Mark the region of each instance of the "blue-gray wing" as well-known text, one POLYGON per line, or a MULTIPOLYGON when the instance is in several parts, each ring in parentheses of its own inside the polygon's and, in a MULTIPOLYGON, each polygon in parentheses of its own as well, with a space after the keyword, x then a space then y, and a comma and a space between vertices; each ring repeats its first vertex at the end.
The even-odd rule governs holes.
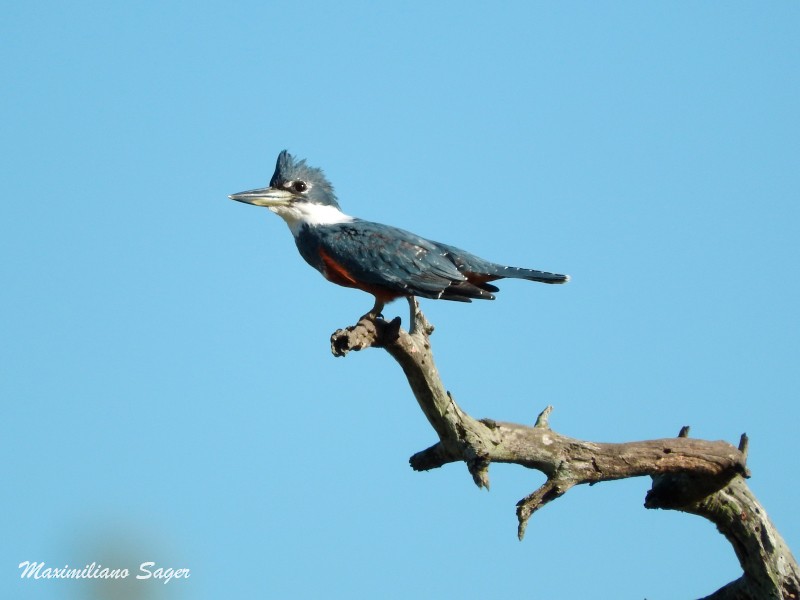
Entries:
POLYGON ((455 261, 453 251, 458 249, 442 245, 401 229, 367 221, 356 220, 352 222, 336 224, 317 229, 321 252, 357 282, 365 287, 375 287, 401 295, 414 295, 424 297, 468 301, 472 298, 493 299, 491 291, 497 291, 492 285, 470 283, 455 261))

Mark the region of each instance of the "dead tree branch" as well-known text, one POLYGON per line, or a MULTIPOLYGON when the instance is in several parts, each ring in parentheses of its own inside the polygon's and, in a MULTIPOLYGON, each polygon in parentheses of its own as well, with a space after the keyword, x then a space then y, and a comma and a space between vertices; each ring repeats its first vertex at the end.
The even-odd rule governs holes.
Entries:
POLYGON ((410 464, 417 471, 433 469, 453 462, 464 461, 476 485, 489 489, 489 467, 492 462, 512 463, 541 471, 547 478, 545 484, 517 503, 518 535, 522 540, 528 522, 533 513, 577 485, 646 475, 652 477, 653 484, 645 500, 645 507, 679 510, 711 520, 732 545, 744 572, 741 578, 724 586, 707 598, 712 600, 753 599, 800 599, 800 569, 789 549, 746 484, 747 437, 743 435, 738 448, 723 441, 708 441, 688 438, 689 427, 682 428, 678 437, 626 443, 597 443, 570 438, 551 430, 548 419, 553 407, 547 406, 532 426, 474 418, 463 411, 443 385, 434 362, 429 337, 433 330, 413 300, 411 332, 401 329, 399 317, 391 322, 362 318, 356 325, 336 331, 330 338, 333 355, 343 356, 350 351, 374 347, 384 348, 402 367, 420 407, 439 438, 436 444, 411 456, 410 464))

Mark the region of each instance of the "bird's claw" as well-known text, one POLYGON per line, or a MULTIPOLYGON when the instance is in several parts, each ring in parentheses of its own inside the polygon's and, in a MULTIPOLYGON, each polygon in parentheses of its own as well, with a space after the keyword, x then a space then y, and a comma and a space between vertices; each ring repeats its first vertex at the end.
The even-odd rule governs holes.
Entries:
POLYGON ((368 312, 360 317, 359 320, 366 320, 374 322, 380 320, 385 321, 385 318, 382 313, 376 313, 368 312))

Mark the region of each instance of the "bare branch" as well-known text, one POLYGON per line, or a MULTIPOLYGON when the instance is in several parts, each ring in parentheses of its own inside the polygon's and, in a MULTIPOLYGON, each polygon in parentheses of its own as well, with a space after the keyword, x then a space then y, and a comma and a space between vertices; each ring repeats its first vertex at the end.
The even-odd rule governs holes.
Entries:
POLYGON ((553 407, 544 408, 532 427, 487 419, 477 420, 463 411, 443 385, 434 362, 429 337, 433 331, 415 301, 410 301, 412 324, 409 333, 400 328, 399 318, 389 322, 364 317, 354 326, 335 332, 331 338, 332 353, 337 356, 369 347, 383 347, 400 365, 423 412, 439 438, 438 443, 410 457, 411 466, 417 471, 434 469, 453 462, 464 461, 478 488, 489 488, 489 467, 491 462, 512 463, 540 471, 548 477, 544 485, 517 503, 518 535, 522 540, 528 521, 533 513, 577 485, 646 475, 652 477, 653 484, 644 501, 647 508, 675 509, 710 519, 733 545, 744 571, 742 578, 722 588, 709 597, 715 600, 739 598, 800 598, 800 569, 788 548, 746 485, 745 477, 750 476, 745 463, 748 445, 747 437, 743 435, 737 448, 726 442, 689 439, 689 426, 681 427, 678 437, 625 443, 599 443, 573 439, 553 431, 548 422, 553 407))
POLYGON ((518 531, 518 539, 523 540, 528 521, 534 512, 551 501, 557 499, 576 484, 568 479, 562 479, 558 477, 551 477, 543 485, 534 492, 517 503, 518 531))

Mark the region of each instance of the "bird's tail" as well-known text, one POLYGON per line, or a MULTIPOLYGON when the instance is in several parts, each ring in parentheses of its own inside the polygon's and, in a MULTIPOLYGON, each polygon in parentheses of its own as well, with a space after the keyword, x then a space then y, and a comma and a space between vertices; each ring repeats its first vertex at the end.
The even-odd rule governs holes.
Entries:
POLYGON ((496 275, 503 278, 516 278, 550 284, 560 284, 567 283, 570 278, 568 275, 560 274, 537 270, 513 267, 501 267, 496 271, 496 275))
POLYGON ((487 283, 498 279, 511 278, 522 279, 550 284, 562 284, 569 281, 569 275, 560 274, 538 270, 506 266, 488 261, 455 247, 442 244, 436 244, 455 265, 459 272, 465 275, 470 283, 490 292, 498 292, 497 288, 487 283))

